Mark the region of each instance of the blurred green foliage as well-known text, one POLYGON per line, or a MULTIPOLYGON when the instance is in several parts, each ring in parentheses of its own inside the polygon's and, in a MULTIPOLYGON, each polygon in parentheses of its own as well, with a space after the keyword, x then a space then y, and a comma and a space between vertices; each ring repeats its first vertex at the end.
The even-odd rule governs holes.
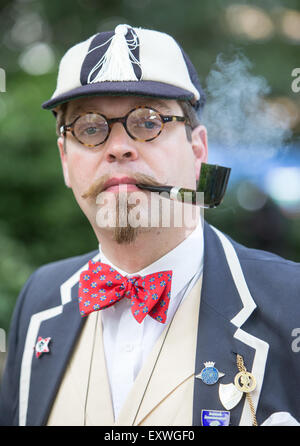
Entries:
MULTIPOLYGON (((56 143, 55 121, 51 113, 41 109, 41 104, 51 96, 55 88, 57 67, 60 58, 69 47, 99 31, 112 29, 118 22, 169 32, 180 42, 196 66, 205 88, 205 80, 219 52, 228 53, 233 47, 241 49, 254 64, 254 74, 265 76, 272 89, 272 94, 291 96, 290 82, 292 69, 299 63, 299 46, 276 33, 273 37, 259 42, 236 37, 229 32, 225 19, 225 8, 234 2, 226 0, 199 1, 194 0, 96 0, 32 1, 28 0, 8 1, 2 0, 0 12, 1 45, 0 52, 0 66, 6 70, 6 93, 0 93, 0 141, 1 149, 0 174, 1 199, 0 204, 0 244, 2 252, 0 270, 0 327, 7 328, 18 293, 31 272, 42 264, 97 249, 97 241, 86 219, 77 205, 71 192, 64 185, 56 143), (47 73, 38 75, 28 74, 21 68, 20 59, 26 48, 37 40, 47 43, 55 55, 55 64, 47 73), (30 14, 34 16, 30 24, 31 35, 23 34, 20 20, 30 14)), ((237 203, 234 188, 218 211, 207 211, 207 219, 242 243, 253 247, 272 250, 293 260, 300 261, 300 238, 299 223, 297 219, 288 219, 280 214, 275 205, 269 202, 269 213, 263 209, 258 214, 243 210, 237 203)), ((240 2, 240 3, 258 5, 267 11, 282 6, 281 1, 240 2)), ((299 0, 289 0, 284 3, 285 7, 299 10, 299 0)), ((295 142, 299 136, 299 128, 294 128, 295 142)))

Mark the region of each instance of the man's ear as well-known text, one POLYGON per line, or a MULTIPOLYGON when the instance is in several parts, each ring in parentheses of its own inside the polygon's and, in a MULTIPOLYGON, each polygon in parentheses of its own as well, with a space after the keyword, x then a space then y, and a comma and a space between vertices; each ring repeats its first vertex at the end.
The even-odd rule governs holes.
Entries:
POLYGON ((207 162, 208 156, 207 130, 205 126, 200 125, 193 129, 192 134, 192 147, 195 157, 195 161, 196 177, 197 181, 199 180, 201 164, 207 162))
POLYGON ((66 186, 70 188, 71 186, 69 176, 67 158, 67 152, 65 151, 64 142, 64 136, 59 136, 57 143, 59 150, 62 167, 64 178, 64 179, 66 186))

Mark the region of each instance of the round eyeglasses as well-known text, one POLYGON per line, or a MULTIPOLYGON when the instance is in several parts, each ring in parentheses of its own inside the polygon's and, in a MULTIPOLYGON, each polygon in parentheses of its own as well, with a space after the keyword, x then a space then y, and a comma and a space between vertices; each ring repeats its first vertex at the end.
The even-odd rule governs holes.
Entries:
POLYGON ((102 114, 95 112, 87 112, 80 115, 70 124, 61 126, 60 132, 65 135, 67 131, 70 131, 77 141, 88 147, 95 147, 105 142, 108 138, 113 124, 117 122, 122 123, 128 135, 136 141, 145 142, 151 141, 160 135, 165 124, 173 121, 185 122, 186 118, 181 116, 167 115, 163 115, 153 108, 145 106, 138 106, 128 112, 125 116, 108 119, 102 114))

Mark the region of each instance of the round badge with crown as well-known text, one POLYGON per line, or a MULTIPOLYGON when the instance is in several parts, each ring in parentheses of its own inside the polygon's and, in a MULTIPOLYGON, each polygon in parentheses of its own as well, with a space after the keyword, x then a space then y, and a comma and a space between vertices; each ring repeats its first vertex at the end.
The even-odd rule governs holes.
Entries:
POLYGON ((196 378, 200 378, 205 384, 212 385, 218 382, 219 378, 223 377, 225 374, 221 372, 215 367, 214 368, 215 363, 210 361, 204 363, 205 366, 200 373, 201 374, 196 375, 196 378))

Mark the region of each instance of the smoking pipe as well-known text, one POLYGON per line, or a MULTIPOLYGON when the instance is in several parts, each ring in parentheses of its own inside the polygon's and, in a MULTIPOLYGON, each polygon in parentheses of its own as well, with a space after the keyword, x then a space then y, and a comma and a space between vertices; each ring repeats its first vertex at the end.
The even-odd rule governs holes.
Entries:
POLYGON ((212 164, 202 163, 201 166, 199 179, 196 190, 168 185, 156 186, 141 184, 136 184, 138 188, 160 193, 167 192, 170 199, 193 204, 206 208, 213 208, 218 206, 222 201, 226 191, 231 170, 231 168, 221 166, 212 164), (204 193, 204 203, 199 200, 199 194, 196 192, 200 192, 204 193))

